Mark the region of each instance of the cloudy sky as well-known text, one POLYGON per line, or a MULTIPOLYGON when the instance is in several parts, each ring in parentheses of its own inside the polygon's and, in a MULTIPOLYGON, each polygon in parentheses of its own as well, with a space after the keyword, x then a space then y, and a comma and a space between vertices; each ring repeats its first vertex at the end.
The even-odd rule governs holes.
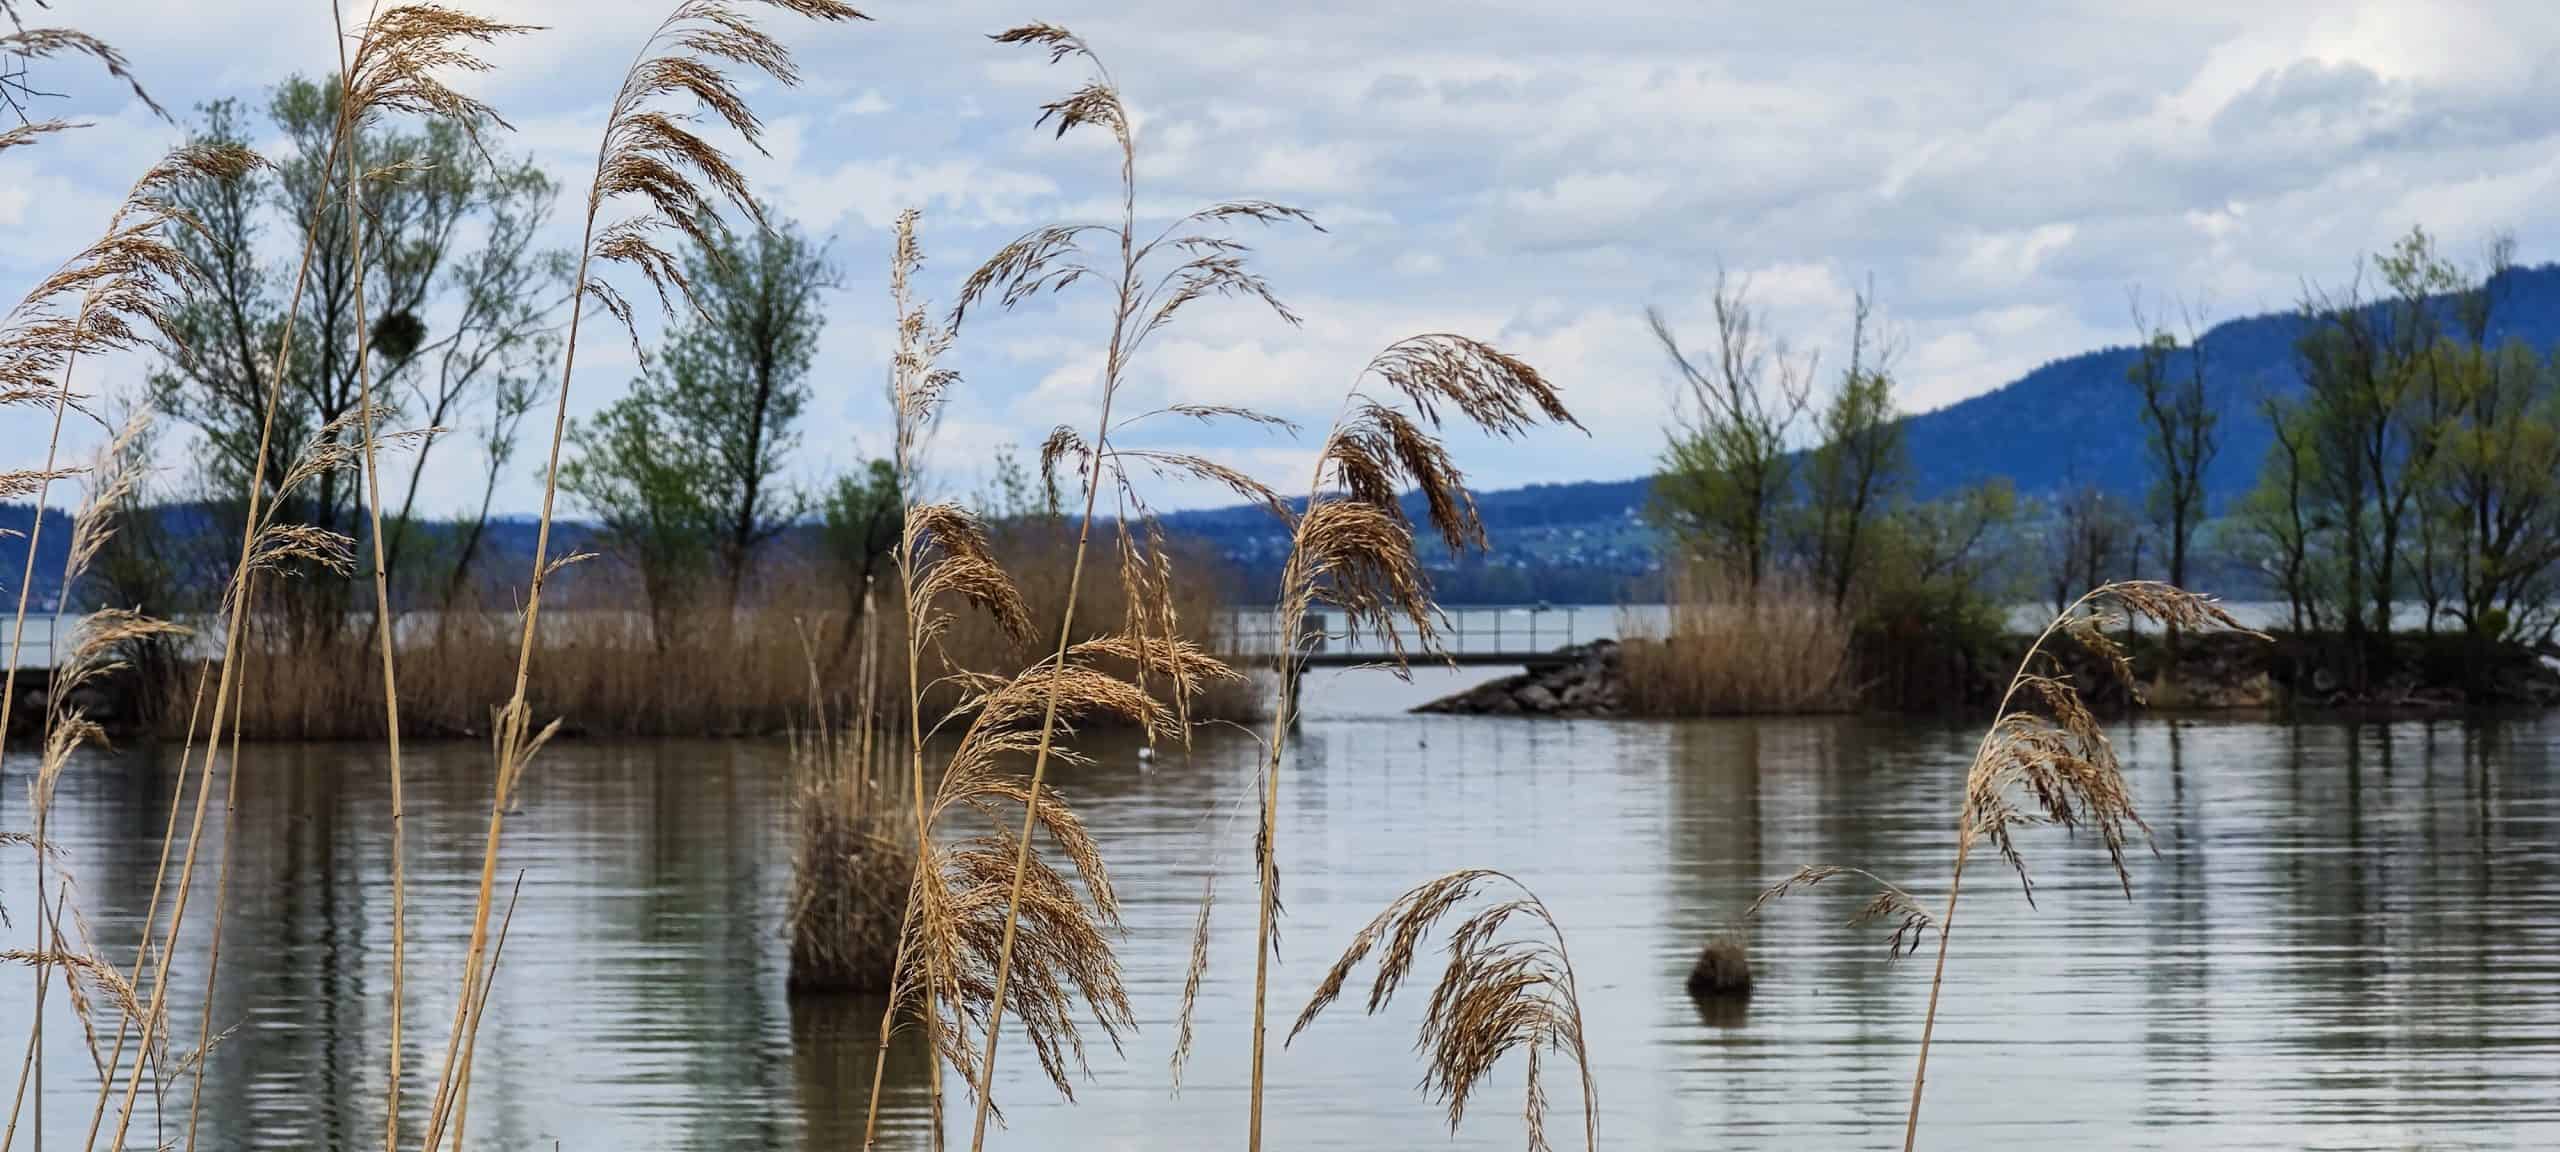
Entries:
MULTIPOLYGON (((1258 196, 1306 207, 1328 230, 1250 236, 1302 329, 1242 307, 1202 309, 1150 347, 1132 399, 1247 403, 1320 424, 1367 356, 1397 336, 1435 328, 1488 337, 1560 381, 1591 433, 1464 448, 1462 460, 1483 486, 1639 475, 1659 448, 1671 381, 1642 321, 1649 305, 1698 334, 1717 268, 1745 276, 1778 330, 1807 350, 1843 345, 1853 287, 1871 278, 1897 341, 1903 405, 1929 409, 1999 385, 2048 359, 2129 338, 2128 289, 2202 299, 2220 317, 2286 305, 2305 279, 2340 280, 2356 257, 2420 222, 2462 252, 2511 229, 2526 261, 2560 260, 2560 221, 2537 211, 2560 180, 2560 12, 2541 0, 2362 4, 1586 3, 1141 0, 1115 4, 880 0, 867 26, 782 29, 808 72, 803 88, 757 91, 772 154, 747 165, 764 195, 830 246, 842 269, 796 470, 811 480, 881 449, 888 226, 901 207, 923 210, 929 291, 940 300, 975 261, 1028 226, 1104 217, 1115 170, 1099 139, 1055 141, 1031 125, 1037 106, 1081 77, 983 35, 1034 18, 1073 26, 1104 52, 1139 119, 1141 213, 1160 216, 1218 199, 1258 196)), ((116 43, 162 102, 182 111, 334 60, 324 0, 57 0, 30 22, 70 22, 116 43)), ((1089 423, 1106 300, 1076 295, 972 321, 953 360, 965 375, 934 459, 945 485, 973 488, 997 445, 1034 443, 1055 422, 1089 423)), ((177 133, 72 65, 47 65, 48 113, 96 121, 76 137, 0 157, 0 285, 11 297, 96 229, 123 188, 177 133)), ((472 85, 517 124, 513 147, 583 189, 605 101, 659 6, 639 0, 453 0, 475 10, 550 27, 491 53, 499 70, 472 85)), ((583 346, 571 408, 585 412, 621 393, 635 365, 610 332, 583 346)), ((1274 478, 1302 476, 1303 443, 1224 435, 1202 446, 1274 478)), ((438 465, 427 503, 458 507, 478 465, 458 443, 438 465)), ((539 477, 510 476, 501 503, 529 510, 539 477)), ((0 425, 13 449, 42 442, 21 414, 0 425)), ((140 363, 105 367, 98 388, 138 374, 140 363)))

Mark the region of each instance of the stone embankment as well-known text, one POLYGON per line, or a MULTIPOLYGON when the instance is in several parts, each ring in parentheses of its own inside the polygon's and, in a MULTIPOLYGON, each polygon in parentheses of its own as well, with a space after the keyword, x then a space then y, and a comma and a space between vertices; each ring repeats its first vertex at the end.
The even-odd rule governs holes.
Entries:
MULTIPOLYGON (((2471 710, 2530 710, 2560 706, 2560 653, 2508 642, 2479 647, 2452 635, 2400 635, 2374 660, 2388 669, 2368 675, 2363 689, 2352 690, 2336 637, 2279 635, 2270 641, 2225 632, 2191 636, 2170 661, 2157 635, 2144 635, 2130 645, 2149 711, 2159 712, 2248 712, 2424 714, 2471 710)), ((1560 649, 1543 665, 1433 701, 1415 711, 1442 714, 1589 717, 1625 716, 1629 694, 1618 641, 1601 640, 1560 649)), ((2101 659, 2065 643, 2051 650, 2095 710, 2120 713, 2132 704, 2101 659)), ((2016 637, 2013 648, 1957 663, 1967 669, 1959 694, 1967 707, 1997 699, 2026 641, 2016 637)), ((1878 712, 1911 711, 1910 703, 1868 694, 1859 706, 1878 712)))
POLYGON ((1417 712, 1480 715, 1527 715, 1569 717, 1614 716, 1625 713, 1626 688, 1616 641, 1606 639, 1556 650, 1554 663, 1523 673, 1495 680, 1421 706, 1417 712))

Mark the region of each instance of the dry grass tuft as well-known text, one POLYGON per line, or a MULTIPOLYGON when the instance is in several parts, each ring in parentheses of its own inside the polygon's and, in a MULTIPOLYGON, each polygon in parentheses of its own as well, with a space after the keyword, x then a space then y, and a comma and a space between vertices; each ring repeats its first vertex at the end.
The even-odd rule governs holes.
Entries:
POLYGON ((881 787, 881 770, 893 751, 870 741, 858 729, 794 737, 798 837, 787 924, 792 940, 788 986, 794 992, 886 992, 891 989, 915 855, 900 833, 907 814, 881 787))
POLYGON ((1596 1103, 1573 971, 1561 931, 1548 907, 1514 878, 1492 869, 1467 869, 1443 875, 1404 893, 1357 933, 1315 991, 1290 1032, 1291 1041, 1340 996, 1351 974, 1376 951, 1379 955, 1365 1010, 1372 1015, 1385 1007, 1413 967, 1431 930, 1480 897, 1485 885, 1498 884, 1518 894, 1480 904, 1447 934, 1448 963, 1432 994, 1416 1043, 1427 1060, 1424 1091, 1447 1106, 1453 1134, 1470 1099, 1505 1055, 1518 1051, 1526 1057, 1525 1120, 1529 1149, 1549 1149, 1544 1126, 1546 1098, 1541 1075, 1542 1053, 1558 1053, 1575 1062, 1580 1073, 1587 1149, 1596 1147, 1596 1103), (1506 935, 1505 929, 1516 916, 1531 919, 1535 930, 1525 935, 1506 935))
POLYGON ((1657 716, 1770 714, 1842 709, 1851 706, 1852 621, 1816 591, 1792 580, 1770 579, 1746 594, 1695 565, 1681 565, 1674 573, 1667 628, 1630 622, 1620 653, 1630 712, 1657 716))

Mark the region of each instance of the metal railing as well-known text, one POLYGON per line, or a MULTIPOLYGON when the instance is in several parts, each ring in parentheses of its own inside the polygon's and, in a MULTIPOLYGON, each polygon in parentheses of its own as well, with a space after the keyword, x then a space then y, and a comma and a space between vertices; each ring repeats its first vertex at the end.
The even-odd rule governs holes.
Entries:
MULTIPOLYGON (((1545 653, 1601 636, 1583 634, 1589 630, 1572 609, 1537 607, 1480 607, 1444 609, 1434 623, 1441 647, 1453 654, 1545 653)), ((1320 608, 1312 612, 1304 631, 1307 652, 1337 657, 1389 657, 1394 650, 1385 640, 1367 632, 1351 633, 1341 612, 1320 608)), ((1227 610, 1223 620, 1224 636, 1236 652, 1267 653, 1276 650, 1284 636, 1275 613, 1238 608, 1227 610)), ((1416 646, 1409 632, 1402 636, 1409 650, 1416 646)))

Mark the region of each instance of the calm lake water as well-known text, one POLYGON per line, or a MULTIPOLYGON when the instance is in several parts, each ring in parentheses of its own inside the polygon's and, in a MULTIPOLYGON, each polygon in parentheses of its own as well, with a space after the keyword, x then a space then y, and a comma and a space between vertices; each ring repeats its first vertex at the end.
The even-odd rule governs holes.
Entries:
MULTIPOLYGON (((2092 844, 2041 831, 2023 843, 2040 882, 2034 911, 1996 864, 1973 873, 1958 921, 1922 1136, 1935 1149, 2560 1147, 2560 721, 2488 728, 2147 721, 2119 733, 2159 854, 2137 857, 2129 903, 2092 844)), ((1680 989, 1694 950, 1763 885, 1810 861, 1856 864, 1941 892, 1969 731, 1850 719, 1665 724, 1386 716, 1453 684, 1320 673, 1282 798, 1285 925, 1274 1015, 1286 1022, 1354 929, 1407 886, 1454 866, 1501 866, 1531 883, 1560 913, 1579 972, 1609 1148, 1875 1149, 1897 1141, 1928 978, 1927 959, 1887 962, 1880 933, 1842 925, 1862 893, 1819 893, 1778 904, 1752 941, 1760 992, 1741 1016, 1702 1019, 1680 989)), ((489 1149, 857 1147, 877 1002, 795 1004, 783 994, 789 826, 778 745, 555 745, 530 777, 505 861, 524 883, 474 1078, 470 1146, 489 1149)), ((204 1148, 379 1146, 388 956, 382 755, 365 746, 268 746, 248 750, 214 1024, 232 1030, 206 1074, 204 1148)), ((1055 1102, 1018 1044, 1002 1061, 1003 1148, 1189 1150, 1240 1145, 1251 966, 1250 825, 1225 815, 1250 793, 1251 744, 1215 739, 1143 771, 1124 745, 1060 780, 1108 851, 1128 912, 1124 972, 1144 1029, 1118 1054, 1101 1044, 1072 1110, 1055 1102), (1178 1096, 1166 1071, 1194 904, 1212 867, 1225 878, 1194 1063, 1178 1096)), ((1426 983, 1377 1019, 1339 1006, 1270 1063, 1275 1148, 1519 1148, 1519 1080, 1505 1071, 1455 1134, 1417 1093, 1412 1031, 1426 983)), ((465 938, 486 794, 486 748, 460 743, 411 750, 411 1110, 430 1088, 465 938)), ((61 785, 56 830, 102 945, 128 957, 171 789, 171 765, 136 754, 86 760, 61 785)), ((47 1145, 76 1144, 95 1094, 87 1057, 57 989, 48 1028, 47 1145)), ((923 1066, 906 1047, 891 1066, 893 1147, 922 1147, 923 1066)), ((199 1014, 209 905, 197 904, 175 996, 189 1043, 199 1014)), ((0 868, 15 947, 33 938, 29 863, 14 849, 0 868)), ((23 1043, 28 977, 12 968, 0 986, 0 1047, 23 1043)), ((140 1122, 134 1147, 183 1131, 183 1087, 140 1122)), ((1551 1069, 1559 1137, 1577 1126, 1570 1070, 1551 1069)), ((25 816, 20 763, 7 781, 9 824, 25 816)))

